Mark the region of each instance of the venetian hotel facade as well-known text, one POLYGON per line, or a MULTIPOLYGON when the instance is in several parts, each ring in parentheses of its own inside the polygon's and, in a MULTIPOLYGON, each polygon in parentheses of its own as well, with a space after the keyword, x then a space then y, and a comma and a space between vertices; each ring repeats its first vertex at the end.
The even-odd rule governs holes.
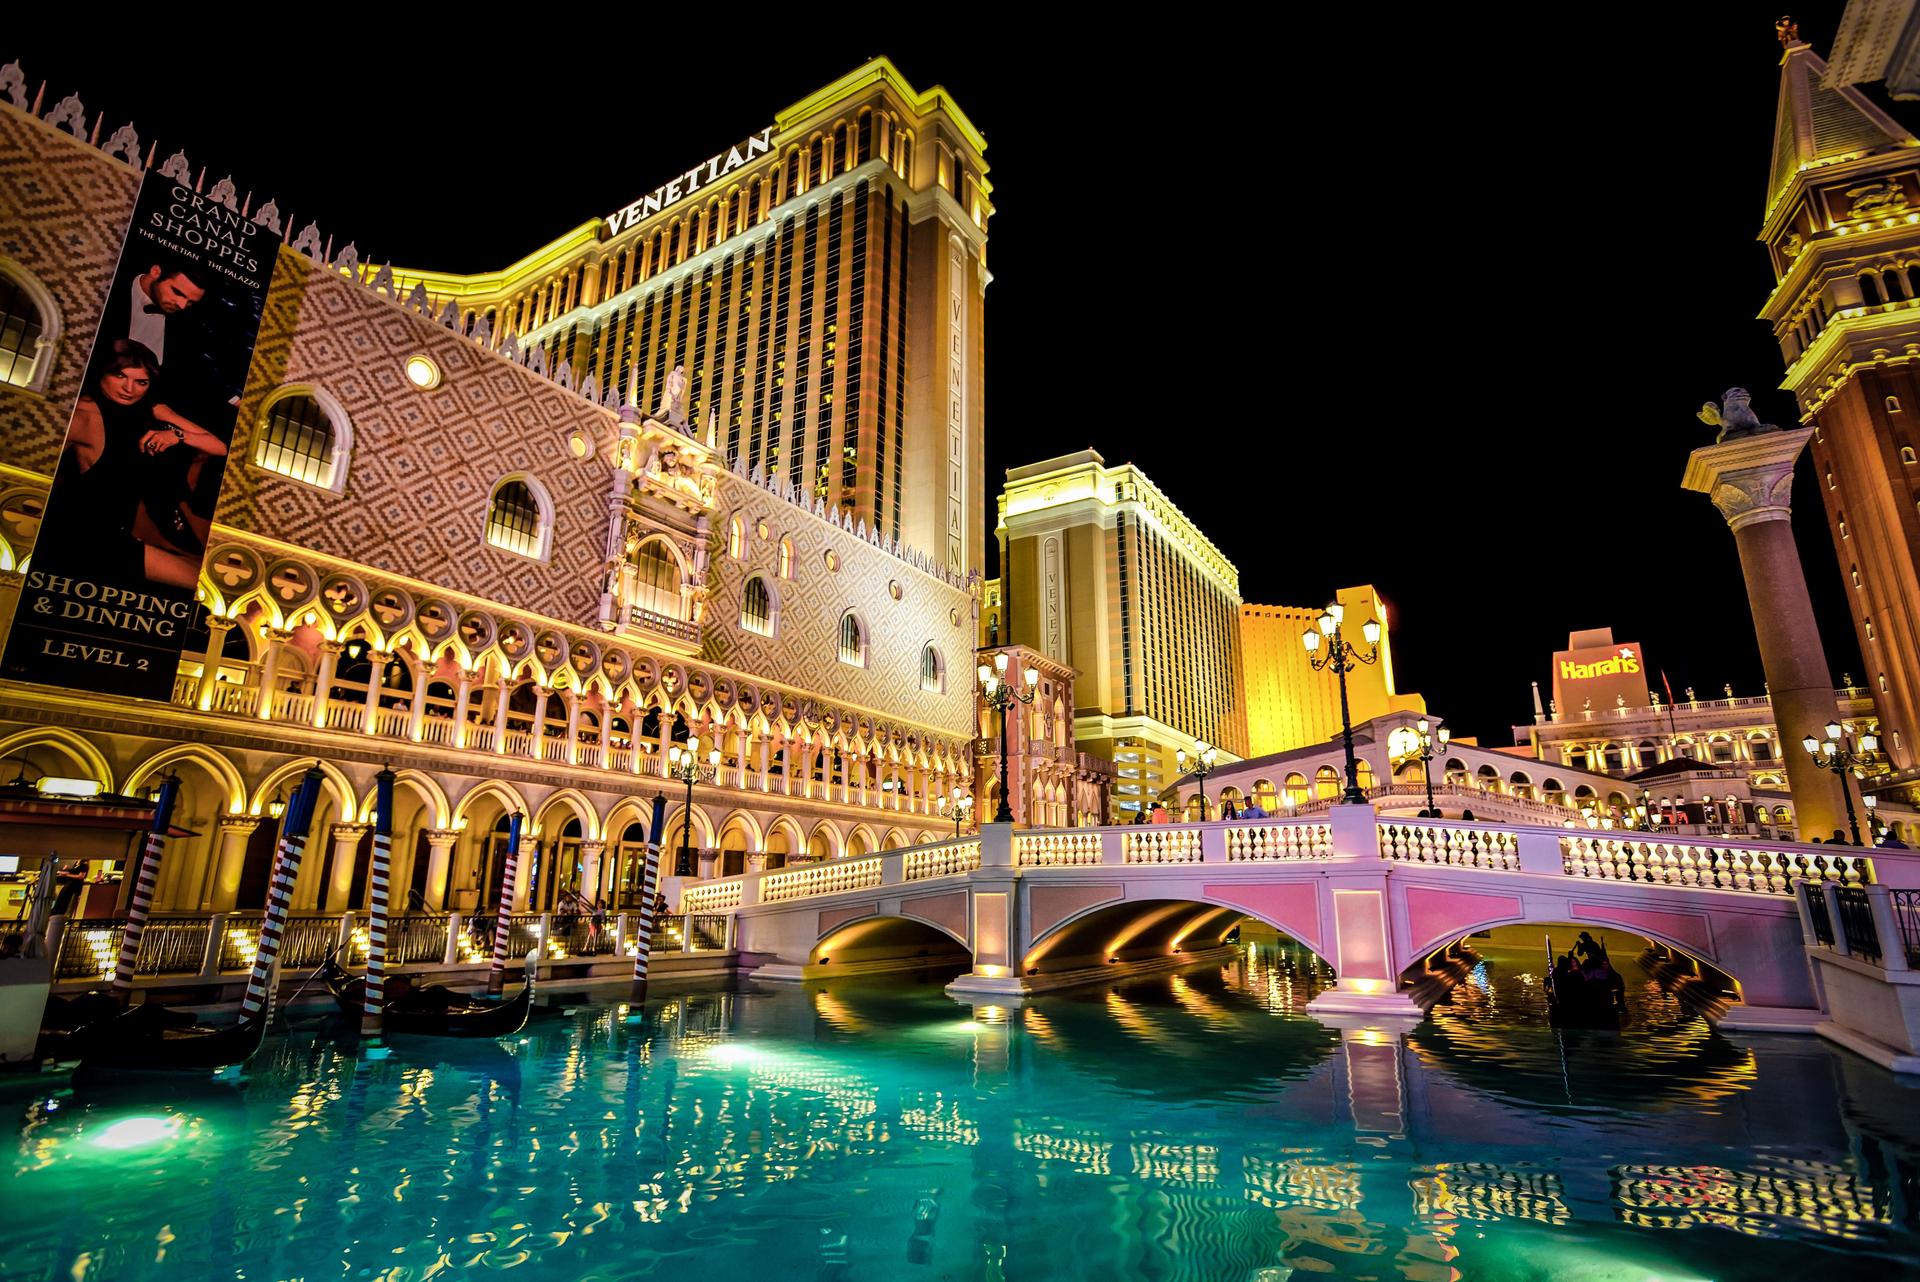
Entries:
POLYGON ((388 763, 397 773, 394 892, 413 908, 463 910, 494 902, 509 814, 524 812, 547 874, 514 886, 517 907, 541 912, 569 889, 620 907, 634 903, 654 795, 666 794, 666 848, 690 825, 698 876, 934 840, 949 824, 939 800, 970 784, 976 727, 972 673, 982 541, 980 335, 989 193, 981 137, 943 90, 920 92, 878 59, 777 115, 770 127, 498 272, 465 277, 362 263, 348 239, 286 224, 273 204, 100 125, 74 97, 49 106, 12 66, 0 72, 0 435, 0 621, 11 619, 135 196, 149 168, 281 235, 196 595, 208 614, 205 646, 183 654, 167 702, 0 680, 0 756, 14 772, 92 779, 107 791, 142 796, 170 772, 182 786, 155 906, 186 911, 258 907, 264 896, 277 802, 316 759, 327 777, 294 908, 344 912, 366 900, 372 776, 388 763), (690 734, 720 759, 687 808, 662 759, 690 734))

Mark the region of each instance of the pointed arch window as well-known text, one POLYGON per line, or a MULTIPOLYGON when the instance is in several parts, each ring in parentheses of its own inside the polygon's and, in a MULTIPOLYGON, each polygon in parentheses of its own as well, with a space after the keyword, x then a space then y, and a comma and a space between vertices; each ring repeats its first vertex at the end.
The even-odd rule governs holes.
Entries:
POLYGON ((311 387, 297 386, 280 390, 264 405, 251 458, 254 466, 338 494, 344 490, 351 439, 351 425, 345 414, 331 398, 311 387))
POLYGON ((516 475, 504 478, 495 485, 491 493, 485 530, 485 541, 492 546, 537 560, 545 560, 548 554, 552 522, 552 505, 543 488, 529 476, 516 475))
POLYGON ((34 276, 10 260, 0 258, 0 384, 43 392, 50 376, 61 327, 60 312, 52 296, 34 276))

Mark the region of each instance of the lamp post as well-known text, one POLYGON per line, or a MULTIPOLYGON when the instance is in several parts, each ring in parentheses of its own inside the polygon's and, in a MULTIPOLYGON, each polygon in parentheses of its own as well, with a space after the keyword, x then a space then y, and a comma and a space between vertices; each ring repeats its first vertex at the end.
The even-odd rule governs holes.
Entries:
POLYGON ((1344 607, 1335 601, 1317 619, 1318 629, 1309 629, 1303 633, 1302 642, 1314 671, 1332 668, 1338 680, 1341 702, 1342 729, 1347 782, 1343 797, 1345 804, 1361 804, 1367 799, 1357 783, 1357 767, 1352 730, 1346 674, 1361 665, 1370 665, 1378 661, 1381 626, 1377 619, 1368 619, 1361 625, 1367 648, 1365 652, 1344 638, 1342 631, 1344 607), (1327 653, 1320 654, 1323 635, 1327 642, 1327 653))
POLYGON ((937 808, 943 816, 951 809, 955 825, 954 835, 957 840, 961 835, 963 818, 972 808, 973 798, 965 793, 962 788, 956 787, 952 790, 951 804, 946 796, 937 799, 937 808))
POLYGON ((694 782, 711 782, 716 776, 721 754, 718 748, 711 749, 703 762, 700 755, 698 736, 690 736, 684 745, 675 742, 669 749, 668 776, 685 783, 686 793, 680 849, 676 859, 675 876, 693 876, 693 864, 690 843, 692 797, 694 782))
POLYGON ((1176 751, 1176 761, 1179 769, 1184 773, 1192 773, 1199 781, 1201 809, 1201 821, 1206 821, 1209 816, 1209 804, 1205 787, 1205 778, 1214 770, 1218 749, 1203 740, 1196 740, 1191 758, 1184 748, 1176 751))
POLYGON ((1005 677, 1010 657, 1005 651, 994 654, 991 666, 984 663, 979 666, 977 672, 986 705, 1000 713, 1000 757, 1001 791, 994 822, 1010 824, 1013 820, 1009 799, 1008 711, 1015 701, 1028 706, 1035 702, 1040 673, 1036 668, 1030 666, 1025 670, 1024 690, 1016 689, 1005 677))
POLYGON ((1430 817, 1438 817, 1431 779, 1430 764, 1437 754, 1434 749, 1445 750, 1450 739, 1450 731, 1445 725, 1433 730, 1428 719, 1422 716, 1415 725, 1420 747, 1419 757, 1422 763, 1427 811, 1430 817))
POLYGON ((1840 721, 1830 721, 1824 726, 1825 740, 1810 734, 1803 738, 1802 745, 1820 768, 1833 772, 1837 777, 1845 804, 1845 810, 1853 845, 1862 845, 1855 809, 1845 776, 1850 773, 1863 780, 1867 767, 1877 760, 1878 737, 1870 732, 1853 736, 1840 721), (1852 737, 1853 747, 1846 741, 1852 737))

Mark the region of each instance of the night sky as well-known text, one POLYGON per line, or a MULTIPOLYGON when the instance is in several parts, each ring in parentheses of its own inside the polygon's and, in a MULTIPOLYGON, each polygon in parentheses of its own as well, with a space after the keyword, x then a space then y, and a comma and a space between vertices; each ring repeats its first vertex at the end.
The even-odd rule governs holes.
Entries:
MULTIPOLYGON (((1678 488, 1687 451, 1713 437, 1693 411, 1732 384, 1750 387, 1763 419, 1793 423, 1778 347, 1756 315, 1772 282, 1759 231, 1778 84, 1777 1, 1596 11, 1583 31, 1540 13, 1531 26, 1484 27, 1454 11, 1410 10, 1397 27, 1298 19, 1282 40, 1142 27, 1089 44, 1085 28, 1029 22, 890 44, 720 32, 628 49, 523 36, 538 60, 509 62, 509 26, 430 34, 384 30, 378 46, 288 29, 262 71, 184 29, 175 48, 122 40, 90 51, 41 31, 0 49, 55 101, 68 92, 220 175, 379 261, 457 271, 498 268, 772 122, 774 112, 881 52, 919 88, 943 83, 986 136, 995 198, 986 325, 989 505, 1004 468, 1087 446, 1142 467, 1236 562, 1248 602, 1316 605, 1345 583, 1373 581, 1393 608, 1398 678, 1462 733, 1503 745, 1570 629, 1611 625, 1675 685, 1758 694, 1762 676, 1731 534, 1708 501, 1678 488), (514 91, 467 94, 447 72, 514 91)), ((1861 667, 1818 497, 1804 463, 1795 520, 1836 681, 1861 667)), ((1826 54, 1842 4, 1798 10, 1803 35, 1826 54)), ((1896 119, 1920 128, 1920 104, 1892 104, 1896 119)), ((1380 10, 1347 6, 1353 23, 1380 24, 1380 10)))

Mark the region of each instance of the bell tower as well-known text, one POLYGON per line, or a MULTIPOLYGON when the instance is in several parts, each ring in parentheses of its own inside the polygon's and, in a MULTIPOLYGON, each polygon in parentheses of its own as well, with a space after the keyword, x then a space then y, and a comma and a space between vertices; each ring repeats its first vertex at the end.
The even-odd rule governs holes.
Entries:
MULTIPOLYGON (((1920 141, 1852 86, 1830 84, 1826 64, 1784 18, 1779 27, 1783 50, 1775 134, 1761 238, 1770 256, 1777 281, 1759 316, 1772 326, 1787 367, 1781 386, 1793 394, 1804 426, 1813 429, 1809 449, 1882 729, 1881 740, 1898 772, 1914 767, 1920 726, 1920 430, 1920 141)), ((1791 744, 1806 730, 1782 725, 1782 736, 1791 744)))

